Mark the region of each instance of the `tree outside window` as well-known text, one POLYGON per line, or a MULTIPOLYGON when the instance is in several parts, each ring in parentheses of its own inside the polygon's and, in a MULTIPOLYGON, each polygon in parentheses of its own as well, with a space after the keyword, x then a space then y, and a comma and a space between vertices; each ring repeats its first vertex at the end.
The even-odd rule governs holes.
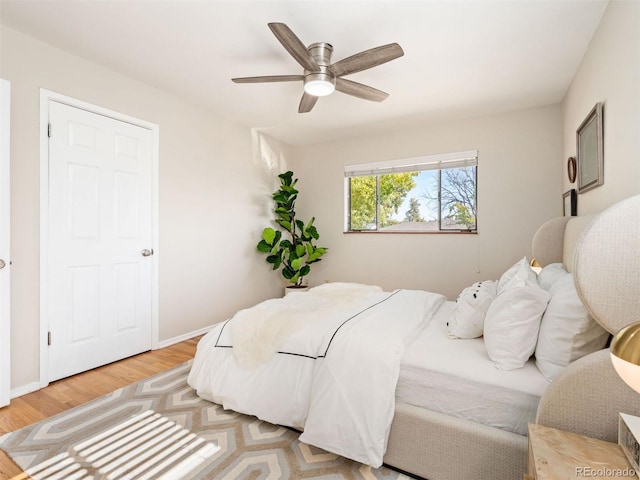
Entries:
MULTIPOLYGON (((420 164, 421 170, 359 176, 347 176, 349 209, 347 223, 348 231, 407 232, 476 231, 477 207, 476 189, 477 185, 477 158, 474 163, 452 168, 434 168, 434 164, 420 164)), ((441 166, 447 163, 439 162, 435 166, 441 166)))

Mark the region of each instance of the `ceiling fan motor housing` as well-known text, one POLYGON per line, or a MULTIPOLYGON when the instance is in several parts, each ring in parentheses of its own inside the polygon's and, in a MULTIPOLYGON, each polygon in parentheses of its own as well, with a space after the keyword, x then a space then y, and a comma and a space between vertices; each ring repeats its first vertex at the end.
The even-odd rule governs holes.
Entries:
POLYGON ((306 92, 316 96, 323 96, 331 94, 335 90, 336 78, 329 70, 333 48, 331 44, 324 42, 318 42, 310 45, 307 50, 319 66, 319 71, 304 70, 304 87, 306 92))

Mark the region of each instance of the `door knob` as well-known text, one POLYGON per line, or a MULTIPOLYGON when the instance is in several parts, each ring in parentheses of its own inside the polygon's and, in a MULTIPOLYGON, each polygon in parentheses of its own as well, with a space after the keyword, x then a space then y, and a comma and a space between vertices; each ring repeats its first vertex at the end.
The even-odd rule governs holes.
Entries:
POLYGON ((154 252, 153 249, 143 249, 141 253, 143 254, 141 255, 147 257, 153 255, 154 252))
POLYGON ((1 259, 0 260, 0 269, 3 269, 6 265, 5 261, 1 259))

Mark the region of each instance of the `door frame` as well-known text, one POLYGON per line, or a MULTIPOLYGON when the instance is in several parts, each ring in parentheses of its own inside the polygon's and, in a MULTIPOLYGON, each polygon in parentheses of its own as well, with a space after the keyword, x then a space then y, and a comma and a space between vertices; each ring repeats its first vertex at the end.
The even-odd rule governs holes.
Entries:
POLYGON ((151 259, 152 263, 151 288, 151 346, 153 350, 159 348, 159 299, 158 295, 159 283, 158 276, 159 250, 159 126, 156 124, 45 89, 40 89, 40 336, 40 388, 47 386, 49 382, 49 357, 48 346, 49 316, 48 296, 49 204, 49 144, 48 131, 50 102, 54 101, 63 104, 144 128, 151 131, 152 195, 151 201, 152 207, 152 241, 154 253, 151 259))
POLYGON ((0 79, 0 184, 0 257, 5 261, 6 265, 2 274, 4 278, 0 292, 0 407, 10 404, 11 375, 10 362, 11 358, 10 349, 11 345, 10 338, 11 325, 10 306, 10 167, 10 84, 8 80, 0 79))

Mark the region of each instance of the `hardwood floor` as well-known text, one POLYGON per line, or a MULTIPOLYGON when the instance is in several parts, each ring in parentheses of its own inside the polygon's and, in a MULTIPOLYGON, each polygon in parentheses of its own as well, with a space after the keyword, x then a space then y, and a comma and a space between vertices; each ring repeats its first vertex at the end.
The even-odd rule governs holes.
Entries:
MULTIPOLYGON (((54 382, 44 389, 12 399, 9 406, 0 408, 0 435, 13 431, 57 414, 147 377, 169 369, 194 357, 197 343, 201 337, 198 337, 161 349, 144 353, 70 377, 54 382)), ((0 479, 27 478, 8 456, 0 450, 0 479)))

